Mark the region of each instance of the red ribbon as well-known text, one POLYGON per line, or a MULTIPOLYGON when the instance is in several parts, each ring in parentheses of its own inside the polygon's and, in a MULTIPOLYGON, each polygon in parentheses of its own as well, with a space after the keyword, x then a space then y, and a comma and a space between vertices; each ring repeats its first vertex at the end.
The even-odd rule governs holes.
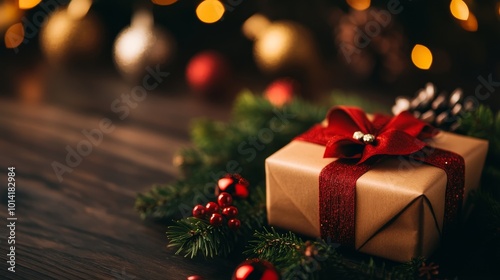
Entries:
POLYGON ((385 156, 406 156, 414 160, 433 165, 444 170, 447 175, 447 181, 443 230, 445 232, 456 222, 462 203, 464 192, 465 165, 463 157, 452 152, 429 147, 423 142, 437 134, 437 130, 425 123, 415 118, 408 112, 403 112, 392 118, 382 115, 375 115, 371 122, 361 109, 348 107, 334 107, 327 115, 327 126, 317 125, 295 139, 326 146, 324 156, 339 158, 323 168, 320 174, 319 183, 320 228, 322 237, 331 239, 336 242, 346 245, 354 246, 355 220, 355 189, 357 180, 372 167, 375 162, 385 156), (366 141, 352 137, 355 132, 374 136, 374 141, 366 141))

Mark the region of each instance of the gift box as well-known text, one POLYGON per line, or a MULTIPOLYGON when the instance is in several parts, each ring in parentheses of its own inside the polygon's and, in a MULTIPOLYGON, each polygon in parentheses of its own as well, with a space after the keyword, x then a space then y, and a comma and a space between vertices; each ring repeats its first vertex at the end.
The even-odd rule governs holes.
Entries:
MULTIPOLYGON (((436 248, 443 237, 443 225, 451 208, 458 209, 461 205, 450 206, 445 203, 447 199, 448 175, 443 169, 423 162, 402 156, 380 156, 368 170, 355 181, 354 229, 353 246, 358 251, 396 261, 403 262, 419 256, 428 257, 436 248)), ((334 157, 324 157, 326 146, 310 141, 295 140, 266 159, 266 183, 268 220, 271 225, 313 237, 322 237, 322 223, 328 223, 332 221, 320 217, 320 211, 324 211, 320 196, 320 173, 328 166, 339 159, 334 157)), ((470 191, 478 187, 481 173, 489 144, 482 140, 445 132, 440 132, 426 143, 427 147, 436 151, 443 150, 456 154, 463 158, 463 190, 452 196, 461 198, 458 203, 462 204, 470 191)), ((340 172, 329 176, 349 176, 350 172, 340 172)), ((336 212, 340 217, 346 213, 336 212)), ((337 203, 343 203, 342 199, 337 203)))

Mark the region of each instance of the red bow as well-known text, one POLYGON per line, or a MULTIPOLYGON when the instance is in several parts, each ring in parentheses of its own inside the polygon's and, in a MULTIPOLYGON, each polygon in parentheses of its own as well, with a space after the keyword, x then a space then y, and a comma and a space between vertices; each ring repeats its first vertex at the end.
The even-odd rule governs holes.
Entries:
POLYGON ((298 140, 303 140, 327 146, 326 147, 324 157, 359 159, 358 164, 362 163, 375 156, 382 155, 408 155, 418 151, 427 145, 424 140, 432 137, 437 134, 437 130, 420 120, 416 119, 413 115, 408 112, 403 112, 393 118, 383 115, 378 114, 374 116, 373 121, 370 121, 364 112, 358 108, 340 106, 331 109, 327 115, 328 124, 326 127, 319 125, 315 126, 309 131, 298 137, 298 140))

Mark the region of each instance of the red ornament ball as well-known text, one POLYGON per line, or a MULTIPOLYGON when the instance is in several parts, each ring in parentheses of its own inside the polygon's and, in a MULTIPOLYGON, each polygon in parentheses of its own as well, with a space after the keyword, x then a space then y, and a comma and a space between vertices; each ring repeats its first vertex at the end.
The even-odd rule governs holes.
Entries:
POLYGON ((264 97, 272 104, 277 107, 280 107, 291 102, 298 88, 297 84, 294 80, 287 78, 279 79, 273 82, 265 89, 264 93, 264 97))
POLYGON ((280 280, 280 275, 276 270, 271 263, 262 260, 254 259, 252 260, 248 260, 242 263, 237 267, 233 273, 232 280, 280 280))
POLYGON ((202 205, 197 205, 193 208, 192 213, 192 215, 197 218, 202 218, 205 214, 206 208, 202 205))
POLYGON ((187 280, 202 280, 204 279, 200 276, 196 275, 191 275, 193 276, 189 276, 188 275, 187 280))
POLYGON ((224 56, 217 52, 213 51, 205 51, 195 55, 188 63, 186 70, 186 79, 191 89, 202 96, 209 96, 217 94, 224 91, 229 81, 230 72, 228 63, 224 56))
POLYGON ((223 217, 219 214, 217 213, 213 213, 210 218, 210 224, 213 226, 221 226, 223 221, 223 217))
POLYGON ((221 192, 226 192, 230 194, 234 197, 240 198, 244 198, 248 197, 249 193, 248 189, 249 185, 248 181, 242 177, 238 174, 227 174, 222 178, 218 181, 216 189, 216 196, 221 192))
POLYGON ((228 206, 230 207, 223 208, 222 213, 225 216, 229 218, 233 218, 237 216, 238 214, 238 209, 234 206, 228 206))
POLYGON ((240 228, 241 224, 240 220, 236 219, 230 219, 228 222, 228 227, 235 230, 240 228))
POLYGON ((232 204, 233 200, 232 196, 228 193, 227 192, 223 192, 221 193, 220 193, 217 200, 220 207, 224 208, 229 206, 232 204))
POLYGON ((216 213, 220 210, 218 209, 220 209, 218 204, 214 202, 208 202, 205 207, 205 213, 209 214, 216 213))

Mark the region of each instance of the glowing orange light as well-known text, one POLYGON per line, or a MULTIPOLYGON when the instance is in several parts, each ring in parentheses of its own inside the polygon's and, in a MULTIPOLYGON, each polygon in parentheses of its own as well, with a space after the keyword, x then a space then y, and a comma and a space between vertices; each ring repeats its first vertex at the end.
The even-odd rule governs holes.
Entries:
POLYGON ((452 0, 450 3, 450 10, 453 16, 458 19, 461 20, 467 20, 467 19, 469 16, 469 10, 467 5, 464 1, 460 0, 452 0))
POLYGON ((5 2, 1 3, 0 1, 0 33, 3 33, 7 27, 11 26, 13 23, 17 22, 21 18, 22 12, 18 7, 16 3, 8 2, 3 1, 5 2))
POLYGON ((468 30, 466 31, 474 32, 478 30, 478 23, 476 18, 474 14, 472 13, 470 13, 468 19, 464 21, 460 21, 460 25, 461 25, 463 29, 468 30))
POLYGON ((40 3, 42 1, 40 0, 19 0, 19 8, 22 9, 30 9, 34 7, 40 3))
POLYGON ((177 2, 177 0, 152 0, 153 3, 159 5, 165 6, 173 4, 177 2))
POLYGON ((411 53, 411 57, 412 61, 416 67, 420 69, 427 70, 431 67, 433 59, 431 51, 426 46, 418 44, 416 44, 413 49, 411 53))
POLYGON ((371 1, 369 0, 346 0, 347 4, 352 8, 356 10, 362 11, 367 9, 370 7, 371 1))
POLYGON ((225 9, 223 5, 220 1, 216 0, 206 0, 202 2, 201 2, 196 9, 196 12, 197 16, 202 22, 207 23, 212 23, 216 22, 221 19, 224 13, 225 9))
POLYGON ((24 29, 22 23, 16 23, 7 29, 7 30, 4 37, 5 41, 5 46, 8 48, 15 48, 17 47, 23 42, 24 38, 24 29))

